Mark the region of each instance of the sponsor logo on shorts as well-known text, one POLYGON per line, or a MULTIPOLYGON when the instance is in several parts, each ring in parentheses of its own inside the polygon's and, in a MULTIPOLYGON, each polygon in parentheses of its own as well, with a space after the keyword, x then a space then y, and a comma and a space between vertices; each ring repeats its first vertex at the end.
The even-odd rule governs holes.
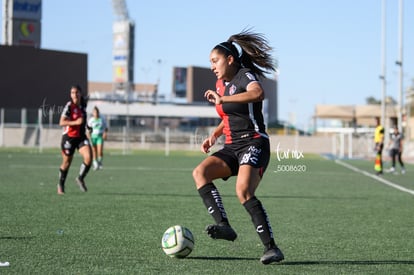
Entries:
POLYGON ((72 146, 70 142, 69 141, 65 141, 64 146, 65 149, 71 149, 72 146))
POLYGON ((257 148, 254 146, 250 146, 247 153, 244 154, 240 163, 241 164, 250 163, 255 165, 258 163, 260 155, 263 149, 257 148))

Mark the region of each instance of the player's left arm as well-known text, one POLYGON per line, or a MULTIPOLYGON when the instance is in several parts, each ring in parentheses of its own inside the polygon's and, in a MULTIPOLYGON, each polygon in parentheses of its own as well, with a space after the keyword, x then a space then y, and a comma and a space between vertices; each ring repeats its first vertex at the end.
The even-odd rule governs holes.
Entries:
POLYGON ((221 96, 214 91, 208 90, 204 93, 207 100, 217 105, 221 104, 230 103, 243 103, 258 102, 264 100, 264 92, 259 82, 258 81, 254 81, 249 83, 246 87, 246 91, 242 93, 238 93, 233 95, 227 96, 221 96))
POLYGON ((102 136, 105 141, 107 139, 107 135, 108 129, 107 124, 105 118, 102 117, 102 123, 103 131, 102 136))

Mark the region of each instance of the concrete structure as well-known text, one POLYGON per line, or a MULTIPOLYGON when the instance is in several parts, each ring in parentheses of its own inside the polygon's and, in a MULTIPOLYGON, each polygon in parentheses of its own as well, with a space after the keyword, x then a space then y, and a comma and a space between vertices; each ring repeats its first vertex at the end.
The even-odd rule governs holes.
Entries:
MULTIPOLYGON (((132 92, 128 97, 129 106, 114 103, 126 103, 126 95, 117 93, 111 83, 95 82, 90 82, 88 85, 91 100, 89 105, 97 105, 100 107, 102 114, 108 115, 156 117, 192 118, 218 118, 213 106, 206 101, 204 97, 204 92, 208 89, 215 89, 216 77, 209 68, 205 68, 190 66, 185 68, 179 67, 173 68, 173 76, 172 91, 173 97, 172 102, 163 102, 169 104, 158 104, 164 100, 154 98, 157 96, 157 84, 134 84, 132 87, 132 92), (182 99, 178 105, 176 99, 182 99), (112 105, 107 103, 112 101, 112 105)), ((262 84, 265 91, 264 111, 266 122, 274 122, 278 120, 277 109, 277 81, 273 79, 263 79, 262 84)))
MULTIPOLYGON (((215 90, 216 77, 209 68, 205 68, 192 66, 186 68, 176 67, 173 70, 173 76, 172 91, 175 98, 186 98, 186 103, 205 103, 204 92, 209 89, 215 90)), ((278 111, 277 88, 277 80, 267 78, 261 80, 262 85, 265 92, 265 99, 264 110, 267 115, 267 122, 274 122, 278 120, 278 111)))
MULTIPOLYGON (((340 133, 345 134, 352 133, 360 135, 362 134, 373 135, 374 129, 376 125, 375 117, 381 117, 382 114, 381 105, 360 105, 356 106, 352 105, 317 105, 315 108, 315 113, 314 117, 315 121, 315 125, 317 125, 317 120, 336 120, 340 122, 340 127, 317 127, 315 130, 315 134, 319 135, 334 134, 340 133)), ((407 103, 403 117, 402 127, 406 142, 414 140, 414 100, 412 100, 414 93, 407 93, 407 103)), ((387 132, 392 129, 394 125, 397 125, 398 117, 398 105, 386 105, 385 121, 384 126, 387 132)))
POLYGON ((0 93, 1 99, 0 104, 0 108, 31 108, 35 109, 42 108, 50 109, 65 104, 69 99, 70 86, 74 84, 79 84, 86 95, 87 81, 87 54, 47 50, 30 47, 8 46, 0 46, 0 93))

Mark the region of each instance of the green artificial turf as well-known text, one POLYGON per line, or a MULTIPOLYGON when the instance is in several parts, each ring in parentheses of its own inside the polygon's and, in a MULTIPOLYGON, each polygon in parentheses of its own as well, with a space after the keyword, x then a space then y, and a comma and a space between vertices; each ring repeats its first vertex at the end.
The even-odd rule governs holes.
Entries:
MULTIPOLYGON (((106 152, 103 171, 91 171, 86 179, 89 192, 81 193, 74 181, 81 161, 77 154, 67 177, 66 195, 62 196, 55 194, 61 157, 58 150, 48 150, 42 153, 13 149, 0 149, 0 262, 10 261, 10 267, 0 267, 0 274, 234 274, 414 274, 414 196, 386 185, 372 178, 318 156, 306 155, 302 158, 279 160, 274 155, 256 194, 266 208, 277 242, 285 255, 285 262, 264 266, 259 261, 263 248, 247 213, 235 195, 235 177, 225 182, 219 179, 215 182, 220 191, 231 223, 239 236, 235 242, 210 239, 203 231, 206 225, 212 223, 192 180, 192 169, 206 156, 196 152, 173 152, 167 157, 163 152, 139 151, 126 155, 111 151, 106 152), (164 231, 175 223, 188 227, 195 237, 195 249, 186 259, 176 259, 166 256, 161 249, 161 239, 164 231)), ((413 165, 407 165, 407 175, 383 175, 386 179, 407 188, 414 189, 411 173, 414 169, 413 165)), ((347 163, 372 173, 373 163, 365 161, 347 161, 347 163)))

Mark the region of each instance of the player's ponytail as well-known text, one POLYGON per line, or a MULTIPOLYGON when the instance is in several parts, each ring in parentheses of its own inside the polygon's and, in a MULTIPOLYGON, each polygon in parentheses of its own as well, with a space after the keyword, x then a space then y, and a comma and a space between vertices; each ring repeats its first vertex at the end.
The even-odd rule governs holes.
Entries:
POLYGON ((95 105, 93 109, 96 113, 98 118, 100 117, 100 112, 98 107, 96 106, 95 105))
POLYGON ((257 33, 253 33, 248 29, 236 34, 230 36, 226 43, 230 44, 231 53, 240 64, 242 66, 251 69, 257 76, 261 77, 265 77, 264 73, 272 72, 276 71, 275 63, 271 55, 273 48, 269 45, 267 40, 263 34, 257 33), (240 46, 240 50, 236 49, 240 46))
POLYGON ((86 109, 89 98, 88 96, 81 96, 80 103, 81 106, 86 109))

